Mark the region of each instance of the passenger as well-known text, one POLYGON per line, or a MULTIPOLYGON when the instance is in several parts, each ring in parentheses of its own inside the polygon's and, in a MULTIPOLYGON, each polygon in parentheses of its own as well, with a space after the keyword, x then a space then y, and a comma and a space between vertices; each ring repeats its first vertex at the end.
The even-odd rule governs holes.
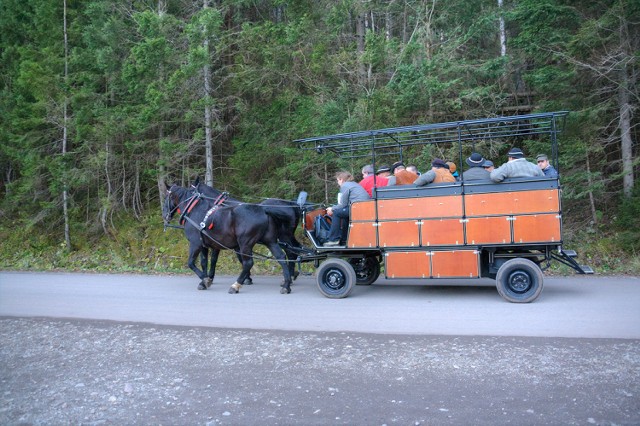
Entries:
POLYGON ((370 198, 365 189, 357 183, 353 181, 353 177, 350 172, 342 171, 336 174, 336 179, 340 189, 338 197, 338 204, 327 208, 327 214, 332 217, 332 221, 328 239, 324 244, 325 247, 343 245, 346 243, 349 220, 349 210, 352 203, 358 201, 364 201, 370 198))
POLYGON ((489 172, 490 174, 495 168, 494 163, 490 160, 485 160, 485 162, 483 164, 483 168, 489 172))
POLYGON ((377 170, 376 175, 378 177, 383 177, 387 179, 387 186, 395 185, 395 176, 391 176, 391 170, 390 166, 386 165, 383 165, 377 170))
POLYGON ((374 187, 380 187, 387 186, 388 180, 384 177, 375 175, 372 165, 367 165, 362 168, 363 180, 358 183, 366 190, 370 197, 372 196, 372 191, 374 187))
POLYGON ((473 152, 470 157, 466 159, 466 162, 470 168, 463 173, 463 181, 482 180, 490 180, 490 173, 483 167, 486 161, 480 153, 473 152))
POLYGON ((542 170, 545 176, 551 178, 558 178, 558 173, 556 169, 549 163, 547 155, 543 154, 539 154, 537 157, 537 163, 538 167, 542 170))
POLYGON ((397 162, 392 165, 391 171, 395 177, 395 185, 401 185, 410 184, 414 182, 418 176, 416 173, 406 170, 404 163, 400 162, 397 162))
POLYGON ((490 173, 491 179, 496 182, 502 182, 505 178, 520 177, 527 177, 544 176, 544 174, 538 166, 527 161, 524 157, 523 151, 519 148, 513 147, 508 153, 508 162, 504 164, 490 173))
POLYGON ((452 175, 455 179, 457 181, 459 181, 459 174, 457 170, 457 167, 455 163, 451 161, 446 161, 446 163, 447 167, 452 175))
POLYGON ((414 184, 418 186, 423 186, 432 183, 455 182, 455 179, 448 169, 446 167, 446 163, 441 159, 436 158, 432 162, 432 169, 424 173, 414 181, 414 184))
POLYGON ((407 166, 406 169, 407 170, 414 173, 418 176, 422 175, 421 174, 418 170, 416 165, 411 164, 407 166))

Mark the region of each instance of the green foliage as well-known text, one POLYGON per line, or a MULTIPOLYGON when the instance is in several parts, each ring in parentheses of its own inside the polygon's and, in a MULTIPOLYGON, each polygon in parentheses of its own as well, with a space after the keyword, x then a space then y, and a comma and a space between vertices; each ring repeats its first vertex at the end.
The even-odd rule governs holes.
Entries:
MULTIPOLYGON (((65 82, 61 2, 3 0, 0 4, 0 220, 4 266, 35 267, 43 259, 49 267, 141 268, 170 267, 166 255, 178 240, 147 234, 153 212, 157 212, 162 195, 158 185, 165 179, 185 183, 205 171, 205 106, 211 109, 215 185, 239 198, 254 200, 264 197, 295 198, 301 189, 309 192, 311 201, 332 201, 336 191, 331 175, 340 168, 358 174, 363 163, 298 150, 290 141, 304 137, 394 126, 550 110, 572 110, 560 139, 558 158, 562 176, 565 223, 589 233, 593 258, 601 257, 603 266, 637 251, 637 196, 622 200, 619 138, 619 88, 630 93, 630 112, 638 111, 637 90, 640 8, 635 1, 508 0, 500 10, 495 0, 453 0, 445 2, 339 0, 268 1, 228 0, 210 3, 209 9, 192 2, 163 2, 165 10, 158 10, 158 2, 103 0, 68 2, 69 74, 65 82), (63 217, 61 191, 67 189, 74 252, 61 251, 63 217), (500 56, 498 17, 506 18, 507 56, 500 56), (62 158, 63 105, 67 105, 67 154, 62 158), (209 91, 205 93, 204 66, 209 70, 209 91), (87 255, 89 247, 100 247, 96 256, 87 255)), ((459 154, 449 145, 408 152, 405 159, 425 170, 434 155, 459 161, 459 154)), ((509 144, 477 140, 476 148, 499 164, 509 144)), ((550 150, 545 140, 515 140, 530 156, 550 150)), ((633 148, 634 176, 638 175, 637 146, 633 148)), ((631 128, 637 129, 638 115, 631 115, 631 128)))

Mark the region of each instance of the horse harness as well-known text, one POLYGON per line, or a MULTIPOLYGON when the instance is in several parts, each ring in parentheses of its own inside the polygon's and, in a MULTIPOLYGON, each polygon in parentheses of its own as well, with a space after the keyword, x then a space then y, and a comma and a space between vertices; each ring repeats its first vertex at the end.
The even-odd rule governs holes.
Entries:
MULTIPOLYGON (((215 200, 212 207, 208 210, 203 219, 199 224, 189 217, 189 215, 202 198, 207 198, 202 194, 197 192, 186 201, 186 205, 183 212, 181 212, 179 206, 176 211, 181 214, 179 221, 180 226, 184 226, 186 222, 188 222, 197 229, 199 229, 201 234, 205 232, 206 222, 225 202, 229 195, 227 192, 222 192, 215 200)), ((213 223, 211 223, 208 228, 209 230, 213 229, 213 223)))

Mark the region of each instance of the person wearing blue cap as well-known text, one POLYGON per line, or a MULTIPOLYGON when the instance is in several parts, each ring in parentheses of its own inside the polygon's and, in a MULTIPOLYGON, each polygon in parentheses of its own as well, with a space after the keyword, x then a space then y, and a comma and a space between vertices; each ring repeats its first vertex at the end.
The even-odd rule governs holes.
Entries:
POLYGON ((485 160, 482 167, 490 173, 495 169, 494 163, 490 160, 485 160))
POLYGON ((508 151, 508 162, 504 164, 490 173, 490 178, 495 182, 502 182, 504 179, 514 177, 527 177, 544 176, 544 174, 540 168, 535 164, 528 162, 524 157, 523 151, 520 148, 514 147, 508 151))

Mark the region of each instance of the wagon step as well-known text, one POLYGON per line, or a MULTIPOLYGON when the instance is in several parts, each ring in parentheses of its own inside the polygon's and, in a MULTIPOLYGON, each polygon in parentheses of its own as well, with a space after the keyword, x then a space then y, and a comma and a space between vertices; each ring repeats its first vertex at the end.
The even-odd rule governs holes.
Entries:
POLYGON ((582 269, 583 273, 586 274, 594 274, 594 270, 590 267, 586 265, 580 265, 580 269, 582 269))
POLYGON ((595 274, 592 268, 586 265, 581 265, 573 258, 577 257, 577 253, 573 250, 562 250, 562 249, 558 252, 552 252, 551 257, 556 260, 565 265, 570 267, 575 270, 579 274, 595 274))

